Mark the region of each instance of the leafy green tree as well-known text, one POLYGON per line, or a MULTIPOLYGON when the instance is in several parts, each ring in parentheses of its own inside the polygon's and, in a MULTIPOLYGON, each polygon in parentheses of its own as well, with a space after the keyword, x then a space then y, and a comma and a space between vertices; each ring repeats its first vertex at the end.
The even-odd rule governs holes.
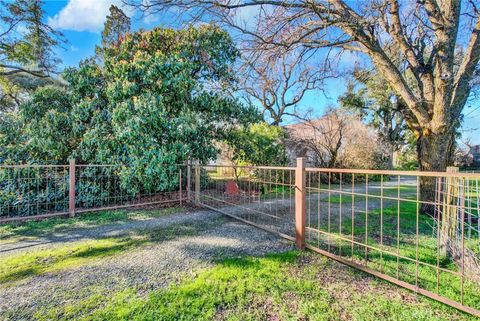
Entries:
MULTIPOLYGON (((104 52, 104 63, 99 65, 94 57, 82 62, 78 68, 68 69, 63 75, 69 86, 65 89, 49 86, 38 90, 18 111, 7 113, 9 117, 3 117, 0 130, 0 158, 3 162, 18 163, 47 162, 66 163, 71 156, 81 163, 117 164, 121 166, 104 169, 94 168, 83 169, 82 176, 92 178, 79 181, 78 189, 82 191, 79 201, 87 207, 95 200, 118 191, 118 183, 131 197, 142 193, 178 189, 178 168, 175 164, 184 163, 188 156, 204 163, 216 157, 218 152, 215 142, 225 140, 232 131, 258 121, 260 117, 254 107, 241 105, 226 89, 235 80, 231 67, 239 55, 229 35, 217 27, 205 25, 197 28, 191 27, 183 30, 161 29, 129 34, 117 44, 108 47, 104 52), (112 182, 98 181, 97 177, 119 177, 112 182)), ((66 194, 56 193, 44 182, 30 181, 21 188, 29 191, 29 197, 21 200, 27 203, 32 199, 58 200, 59 205, 66 194)), ((9 196, 16 186, 8 184, 1 188, 0 195, 7 197, 2 201, 6 209, 17 200, 9 196)), ((29 206, 22 215, 32 214, 29 206)))
POLYGON ((0 151, 1 162, 16 163, 32 162, 65 164, 78 142, 75 138, 72 128, 71 109, 71 103, 69 93, 64 89, 52 86, 47 86, 37 90, 28 101, 20 106, 19 110, 5 113, 1 116, 0 139, 3 147, 0 151))
POLYGON ((5 164, 9 163, 16 164, 24 162, 29 156, 26 150, 25 145, 27 138, 24 131, 23 122, 17 112, 8 112, 1 115, 0 120, 0 163, 5 164))
POLYGON ((24 124, 25 135, 29 138, 25 145, 29 153, 31 159, 45 163, 65 163, 78 144, 78 139, 75 135, 72 129, 71 106, 71 100, 68 92, 63 89, 51 86, 47 86, 37 90, 29 101, 21 106, 20 111, 20 116, 24 124))
POLYGON ((0 76, 0 113, 3 113, 18 110, 21 104, 27 102, 37 89, 46 86, 55 86, 62 89, 65 85, 57 78, 45 77, 37 77, 27 73, 18 73, 15 74, 0 76))
POLYGON ((214 88, 226 88, 235 80, 231 67, 239 54, 227 33, 215 26, 206 25, 197 28, 191 27, 182 30, 162 29, 128 34, 116 45, 104 49, 104 67, 91 60, 86 61, 78 68, 66 71, 65 78, 71 86, 73 126, 76 134, 83 138, 74 153, 81 162, 114 163, 129 165, 121 173, 124 183, 134 190, 145 188, 167 188, 170 186, 158 186, 159 181, 175 185, 175 181, 163 179, 169 175, 173 164, 183 163, 188 157, 204 162, 215 158, 218 152, 213 142, 225 139, 234 128, 256 121, 260 118, 254 107, 241 105, 232 95, 214 88))
POLYGON ((241 165, 284 165, 286 162, 286 153, 284 144, 285 134, 284 130, 279 126, 269 125, 265 122, 260 122, 251 125, 244 129, 239 129, 232 133, 228 143, 232 151, 232 160, 234 164, 241 165))
POLYGON ((3 76, 21 73, 28 73, 37 77, 47 77, 50 73, 54 72, 59 61, 54 55, 53 48, 59 45, 63 40, 62 34, 54 30, 44 22, 45 11, 42 9, 43 1, 39 0, 17 0, 12 2, 4 1, 0 2, 0 19, 3 25, 3 31, 0 35, 0 75, 3 76))
POLYGON ((131 23, 130 19, 121 9, 112 4, 109 10, 110 14, 106 17, 106 21, 104 25, 104 29, 102 32, 102 46, 105 48, 115 44, 128 32, 129 32, 131 27, 131 23))
POLYGON ((43 2, 38 0, 31 1, 21 0, 0 2, 0 19, 3 28, 0 34, 0 112, 16 110, 31 94, 38 87, 48 84, 54 84, 59 82, 49 77, 55 71, 59 61, 52 50, 64 41, 61 33, 54 30, 44 22, 45 13, 42 8, 43 2))
POLYGON ((401 98, 399 98, 388 84, 379 74, 374 71, 360 70, 355 70, 352 78, 347 87, 347 91, 338 99, 342 108, 360 117, 364 121, 376 129, 382 141, 387 147, 389 151, 389 162, 391 169, 394 164, 394 155, 401 150, 401 148, 407 144, 406 139, 407 131, 409 131, 405 122, 405 113, 406 107, 401 98))

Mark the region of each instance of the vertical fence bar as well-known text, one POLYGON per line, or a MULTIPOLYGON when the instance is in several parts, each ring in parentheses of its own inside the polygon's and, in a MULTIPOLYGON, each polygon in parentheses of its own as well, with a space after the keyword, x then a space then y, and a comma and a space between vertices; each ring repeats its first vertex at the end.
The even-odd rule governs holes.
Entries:
POLYGON ((306 208, 305 177, 306 179, 305 170, 305 158, 297 158, 297 164, 295 174, 295 210, 296 232, 296 244, 299 249, 303 249, 305 244, 305 230, 306 212, 306 208))
POLYGON ((195 167, 195 205, 199 206, 200 202, 200 167, 201 166, 197 165, 195 167))
POLYGON ((354 256, 354 238, 355 216, 355 175, 353 172, 352 177, 351 195, 352 199, 351 218, 351 259, 353 262, 354 256))
POLYGON ((70 159, 69 168, 69 216, 74 218, 75 214, 75 167, 76 169, 75 163, 75 159, 70 159))
POLYGON ((465 181, 466 180, 462 179, 457 180, 462 184, 459 187, 460 200, 461 210, 460 208, 461 214, 460 212, 461 218, 461 227, 460 225, 461 233, 461 287, 461 291, 460 295, 461 297, 460 301, 463 306, 464 302, 464 294, 465 272, 465 181))
POLYGON ((436 230, 437 236, 437 242, 436 265, 436 293, 439 294, 440 272, 440 258, 442 249, 441 248, 441 226, 442 218, 443 214, 441 214, 442 199, 442 187, 444 181, 441 177, 437 177, 437 198, 436 202, 437 207, 436 216, 437 232, 436 230))
POLYGON ((384 249, 383 242, 383 237, 384 239, 383 232, 384 228, 383 224, 384 216, 384 187, 384 177, 382 173, 381 177, 380 186, 380 250, 381 248, 380 255, 380 259, 381 269, 380 269, 382 273, 384 272, 384 268, 385 264, 383 256, 384 249))
POLYGON ((368 244, 368 232, 369 224, 368 226, 369 220, 368 221, 369 209, 369 200, 368 196, 369 190, 369 177, 368 173, 365 177, 365 266, 369 265, 368 264, 368 257, 369 253, 368 244))

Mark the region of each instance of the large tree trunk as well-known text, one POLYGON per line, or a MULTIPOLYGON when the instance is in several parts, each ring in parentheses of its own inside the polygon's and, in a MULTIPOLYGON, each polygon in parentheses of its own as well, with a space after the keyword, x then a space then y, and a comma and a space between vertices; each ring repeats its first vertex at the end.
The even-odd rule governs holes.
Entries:
MULTIPOLYGON (((455 133, 452 131, 435 134, 431 133, 427 135, 421 134, 417 141, 417 151, 418 159, 421 171, 428 171, 445 172, 447 166, 452 165, 453 161, 455 138, 455 133)), ((433 215, 434 213, 434 205, 429 203, 433 203, 435 200, 435 194, 436 178, 432 177, 420 177, 420 198, 422 202, 427 202, 427 204, 423 203, 421 207, 422 213, 433 215)))
POLYGON ((388 154, 387 159, 388 157, 387 163, 388 169, 393 170, 395 166, 394 161, 394 156, 396 149, 397 148, 393 145, 395 144, 387 143, 388 145, 388 154))

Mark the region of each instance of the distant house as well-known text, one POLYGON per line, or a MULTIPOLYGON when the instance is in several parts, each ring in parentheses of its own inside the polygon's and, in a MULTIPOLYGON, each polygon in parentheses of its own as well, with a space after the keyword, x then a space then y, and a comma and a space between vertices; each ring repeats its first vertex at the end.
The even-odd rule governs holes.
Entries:
POLYGON ((480 145, 476 145, 471 147, 469 153, 471 156, 473 160, 473 166, 478 167, 480 167, 480 145))

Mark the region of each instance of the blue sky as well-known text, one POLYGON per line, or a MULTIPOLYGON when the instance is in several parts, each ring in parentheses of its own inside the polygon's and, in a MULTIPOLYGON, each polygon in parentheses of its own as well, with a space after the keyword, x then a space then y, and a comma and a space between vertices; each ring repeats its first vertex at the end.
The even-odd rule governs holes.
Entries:
MULTIPOLYGON (((63 32, 67 41, 63 49, 59 49, 57 53, 62 60, 64 66, 77 66, 82 59, 92 56, 96 45, 100 43, 101 38, 100 34, 110 5, 115 4, 122 8, 121 0, 51 0, 45 2, 45 10, 49 24, 55 28, 63 32)), ((324 90, 326 94, 318 92, 311 92, 304 97, 299 108, 306 109, 312 109, 319 114, 328 107, 337 104, 337 99, 345 90, 345 79, 335 79, 327 82, 324 90)), ((480 144, 480 130, 476 130, 480 125, 480 100, 471 102, 465 109, 465 121, 462 128, 464 137, 468 137, 474 144, 480 144)), ((132 19, 132 25, 134 30, 142 28, 147 30, 157 26, 171 26, 173 19, 168 17, 162 19, 154 16, 143 17, 127 8, 123 9, 132 19)), ((352 63, 351 57, 347 57, 344 61, 345 66, 352 63)))

